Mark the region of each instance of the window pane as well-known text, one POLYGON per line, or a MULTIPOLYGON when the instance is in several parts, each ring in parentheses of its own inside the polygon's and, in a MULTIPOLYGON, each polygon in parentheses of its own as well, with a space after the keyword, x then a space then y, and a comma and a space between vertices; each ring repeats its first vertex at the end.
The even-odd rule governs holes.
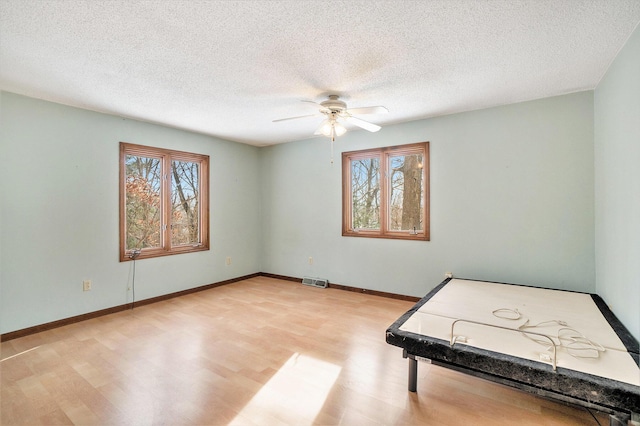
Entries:
POLYGON ((157 158, 150 158, 131 155, 127 155, 125 163, 126 170, 126 250, 156 247, 161 247, 161 160, 157 158))
POLYGON ((199 244, 199 226, 199 163, 195 162, 179 161, 172 161, 171 210, 171 245, 199 244))
POLYGON ((423 197, 422 179, 423 175, 423 161, 421 153, 412 155, 392 156, 389 159, 389 184, 390 189, 389 210, 389 229, 393 231, 405 230, 414 231, 422 230, 423 205, 421 201, 423 197))
POLYGON ((352 225, 354 229, 380 229, 380 162, 378 157, 355 160, 351 160, 352 225))

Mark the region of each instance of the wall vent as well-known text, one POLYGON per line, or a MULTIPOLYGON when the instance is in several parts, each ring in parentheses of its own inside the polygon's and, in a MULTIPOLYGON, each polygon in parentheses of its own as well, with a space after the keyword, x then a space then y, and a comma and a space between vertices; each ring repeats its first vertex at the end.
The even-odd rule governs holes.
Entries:
POLYGON ((328 285, 328 280, 326 279, 315 278, 307 277, 303 277, 302 284, 303 284, 315 287, 326 288, 328 285))

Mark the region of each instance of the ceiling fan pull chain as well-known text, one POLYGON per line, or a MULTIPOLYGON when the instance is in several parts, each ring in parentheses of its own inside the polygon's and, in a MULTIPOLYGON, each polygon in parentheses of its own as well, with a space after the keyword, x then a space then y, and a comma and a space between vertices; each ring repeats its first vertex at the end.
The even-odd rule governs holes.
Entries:
POLYGON ((331 141, 331 164, 333 165, 334 162, 333 157, 333 146, 335 138, 332 134, 331 141))

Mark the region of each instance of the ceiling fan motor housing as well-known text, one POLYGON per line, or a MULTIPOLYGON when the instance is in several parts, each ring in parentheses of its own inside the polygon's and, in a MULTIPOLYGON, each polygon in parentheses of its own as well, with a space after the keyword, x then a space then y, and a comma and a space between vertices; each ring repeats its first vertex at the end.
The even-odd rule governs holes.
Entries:
POLYGON ((321 102, 320 105, 328 109, 332 113, 337 113, 339 114, 345 111, 347 107, 345 102, 339 100, 337 95, 330 95, 328 100, 321 102))

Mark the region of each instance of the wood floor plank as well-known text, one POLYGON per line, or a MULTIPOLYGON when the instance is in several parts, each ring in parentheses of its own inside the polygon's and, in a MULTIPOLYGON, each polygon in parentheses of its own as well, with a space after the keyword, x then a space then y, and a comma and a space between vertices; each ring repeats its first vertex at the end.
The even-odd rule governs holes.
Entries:
POLYGON ((407 392, 407 361, 401 358, 401 350, 385 343, 385 329, 414 303, 335 289, 320 289, 269 277, 257 277, 0 343, 0 425, 47 425, 51 424, 118 425, 170 424, 175 425, 461 425, 593 425, 609 423, 607 416, 576 407, 560 404, 490 382, 427 364, 419 365, 418 393, 407 392))

